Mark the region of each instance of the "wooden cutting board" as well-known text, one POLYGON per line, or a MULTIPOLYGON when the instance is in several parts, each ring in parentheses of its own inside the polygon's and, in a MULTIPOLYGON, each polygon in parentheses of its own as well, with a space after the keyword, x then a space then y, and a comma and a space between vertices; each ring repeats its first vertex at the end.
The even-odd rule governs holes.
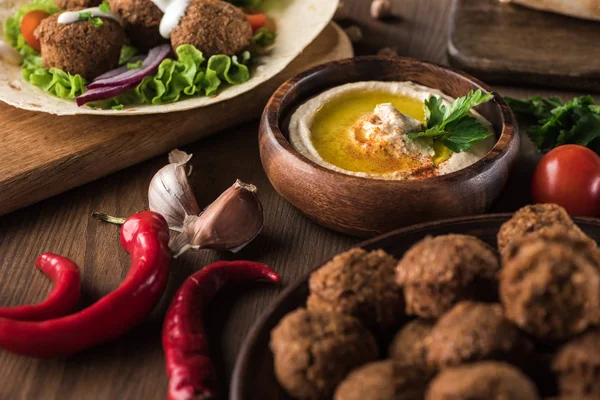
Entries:
POLYGON ((347 37, 339 27, 332 23, 287 69, 272 79, 250 92, 230 100, 207 107, 184 112, 132 117, 72 116, 61 117, 21 110, 0 103, 0 215, 28 205, 86 183, 196 140, 259 117, 268 99, 281 83, 306 69, 321 63, 353 56, 353 48, 347 37))
POLYGON ((533 10, 516 5, 501 3, 497 0, 455 0, 449 36, 448 53, 451 64, 472 74, 489 83, 493 83, 542 86, 600 92, 600 22, 589 21, 533 10))

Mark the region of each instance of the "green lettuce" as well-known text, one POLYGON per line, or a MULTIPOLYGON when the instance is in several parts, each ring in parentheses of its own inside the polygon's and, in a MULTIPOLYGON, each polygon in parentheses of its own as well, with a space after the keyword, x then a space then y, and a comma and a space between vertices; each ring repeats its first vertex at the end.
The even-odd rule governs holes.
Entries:
POLYGON ((24 59, 22 66, 22 75, 26 81, 40 88, 54 96, 63 99, 72 99, 84 93, 85 89, 85 80, 79 75, 73 75, 56 68, 47 69, 43 67, 41 56, 32 49, 28 49, 34 54, 28 54, 24 59))
POLYGON ((61 10, 55 5, 53 0, 33 0, 31 3, 21 6, 14 15, 6 19, 4 26, 4 35, 8 42, 15 48, 20 51, 26 46, 29 47, 26 43, 20 31, 20 25, 22 17, 28 12, 34 10, 41 10, 51 14, 57 13, 61 10))
POLYGON ((106 101, 95 103, 94 106, 105 108, 110 108, 122 104, 146 104, 161 105, 176 102, 182 98, 197 95, 211 96, 215 94, 222 85, 227 84, 234 85, 248 81, 250 77, 249 70, 247 65, 250 60, 250 55, 247 51, 239 57, 234 56, 218 55, 212 56, 207 60, 200 51, 191 45, 182 45, 177 48, 177 59, 164 59, 155 74, 144 78, 136 88, 106 101))
POLYGON ((33 0, 31 3, 21 6, 14 15, 6 19, 4 26, 4 36, 9 43, 20 52, 23 58, 22 70, 21 71, 23 78, 28 82, 39 87, 54 96, 64 99, 73 99, 81 94, 85 91, 85 80, 79 75, 72 75, 55 68, 47 69, 43 67, 41 55, 26 43, 23 36, 20 31, 20 25, 22 17, 28 12, 34 10, 41 10, 53 14, 59 12, 59 8, 55 6, 53 0, 33 0))
MULTIPOLYGON (((122 105, 137 104, 161 105, 175 102, 183 98, 193 96, 210 96, 215 94, 225 85, 234 85, 244 83, 250 79, 249 65, 252 55, 247 51, 238 56, 216 55, 206 59, 200 51, 191 45, 182 45, 176 49, 176 59, 166 59, 162 61, 156 73, 143 79, 136 88, 108 100, 92 104, 98 107, 120 109, 122 105)), ((46 91, 54 96, 65 99, 72 99, 84 93, 86 82, 80 75, 73 75, 56 68, 46 69, 42 64, 42 56, 27 44, 20 32, 20 22, 24 14, 32 10, 42 10, 51 14, 61 11, 51 0, 33 0, 32 3, 23 6, 5 22, 4 33, 9 43, 23 55, 22 74, 26 81, 46 91)), ((276 34, 265 29, 258 30, 253 40, 253 51, 272 44, 276 34)), ((122 49, 119 65, 126 64, 137 52, 136 48, 126 45, 122 49)), ((231 2, 239 6, 252 8, 260 4, 262 0, 237 0, 231 2)))

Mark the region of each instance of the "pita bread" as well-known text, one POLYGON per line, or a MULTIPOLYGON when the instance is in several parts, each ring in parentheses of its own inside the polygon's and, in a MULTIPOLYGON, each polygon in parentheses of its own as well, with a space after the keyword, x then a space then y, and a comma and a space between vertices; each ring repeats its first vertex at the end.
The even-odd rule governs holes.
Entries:
MULTIPOLYGON (((57 115, 69 115, 86 114, 120 116, 141 115, 183 111, 211 105, 233 98, 249 91, 278 74, 289 64, 321 33, 331 20, 337 8, 339 0, 265 0, 263 7, 277 27, 277 39, 271 52, 257 61, 259 66, 251 71, 251 79, 245 83, 224 88, 218 95, 210 97, 193 97, 170 104, 162 105, 144 105, 128 106, 125 112, 113 110, 94 109, 86 107, 78 107, 74 101, 59 99, 28 83, 21 76, 21 68, 0 59, 0 100, 10 105, 27 110, 39 111, 57 115)), ((0 28, 5 19, 14 13, 20 6, 31 2, 31 0, 0 0, 0 28)))
POLYGON ((583 19, 600 20, 600 0, 500 0, 504 2, 510 2, 539 10, 553 12, 583 19))

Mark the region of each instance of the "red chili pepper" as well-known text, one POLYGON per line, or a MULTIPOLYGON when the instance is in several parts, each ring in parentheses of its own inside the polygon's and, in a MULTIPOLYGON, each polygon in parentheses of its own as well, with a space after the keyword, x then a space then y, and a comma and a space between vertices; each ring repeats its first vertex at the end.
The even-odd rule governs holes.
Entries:
POLYGON ((258 280, 265 280, 276 283, 280 280, 279 275, 267 266, 263 264, 247 261, 239 261, 227 262, 223 261, 212 264, 199 271, 187 278, 175 295, 167 312, 163 328, 162 339, 166 360, 167 373, 170 379, 168 393, 169 400, 204 400, 214 398, 216 394, 216 374, 209 354, 208 343, 203 324, 203 315, 205 306, 226 282, 237 283, 258 280))
POLYGON ((79 270, 76 264, 66 258, 50 253, 45 253, 37 258, 35 265, 50 278, 55 287, 45 301, 39 304, 0 308, 0 318, 4 318, 25 321, 39 321, 61 317, 71 312, 77 304, 79 298, 81 286, 81 280, 79 270))
POLYGON ((170 252, 168 247, 169 233, 167 224, 163 217, 153 212, 147 211, 132 216, 123 224, 120 235, 121 246, 131 255, 132 262, 129 273, 119 288, 85 309, 65 317, 38 322, 17 321, 0 318, 0 347, 12 352, 31 356, 48 357, 72 354, 109 340, 118 338, 142 320, 156 305, 160 299, 166 286, 169 272, 170 252))

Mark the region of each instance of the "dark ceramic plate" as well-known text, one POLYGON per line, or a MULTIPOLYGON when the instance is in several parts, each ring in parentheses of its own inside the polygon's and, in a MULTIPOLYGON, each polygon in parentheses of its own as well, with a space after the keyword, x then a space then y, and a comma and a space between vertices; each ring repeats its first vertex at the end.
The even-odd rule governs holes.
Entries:
MULTIPOLYGON (((299 307, 304 306, 308 295, 308 274, 305 279, 287 288, 274 302, 252 329, 243 346, 235 367, 230 392, 231 400, 279 400, 290 399, 279 385, 274 374, 272 354, 268 346, 271 331, 285 314, 299 307)), ((452 233, 474 235, 496 248, 496 235, 501 225, 510 218, 512 214, 493 214, 473 217, 462 218, 417 225, 396 231, 362 243, 357 246, 369 250, 382 249, 398 258, 415 243, 428 235, 440 235, 452 233)), ((575 221, 583 231, 596 240, 600 240, 600 219, 575 218, 575 221)))

